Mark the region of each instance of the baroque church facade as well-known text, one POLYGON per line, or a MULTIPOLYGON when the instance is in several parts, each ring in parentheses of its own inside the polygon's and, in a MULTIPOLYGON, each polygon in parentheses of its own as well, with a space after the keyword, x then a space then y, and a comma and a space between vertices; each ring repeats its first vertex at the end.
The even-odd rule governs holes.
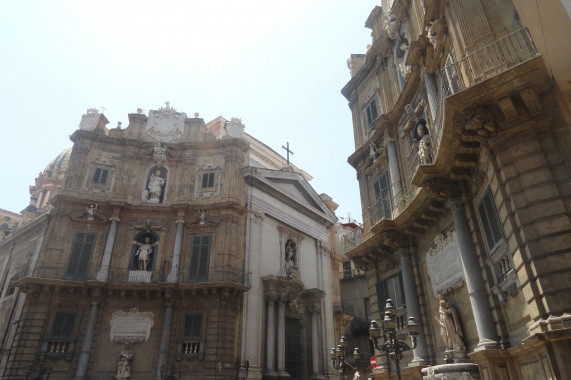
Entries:
POLYGON ((74 145, 53 160, 30 188, 31 204, 22 212, 21 221, 0 244, 0 266, 2 282, 0 321, 3 330, 0 369, 2 379, 22 379, 48 373, 51 379, 162 379, 170 375, 191 379, 295 379, 326 378, 332 371, 326 349, 334 344, 334 319, 332 304, 339 302, 338 259, 334 249, 335 204, 326 194, 318 195, 309 184, 310 176, 287 162, 267 146, 244 132, 241 120, 218 117, 210 122, 177 111, 168 104, 160 109, 129 114, 129 127, 107 128, 108 119, 92 108, 81 119, 79 129, 71 135, 74 145))
MULTIPOLYGON (((569 6, 558 0, 541 1, 537 4, 518 0, 384 0, 370 14, 364 25, 372 30, 372 43, 366 54, 353 54, 347 62, 352 76, 342 90, 352 112, 355 150, 347 161, 357 170, 363 214, 363 238, 347 248, 347 255, 367 277, 369 314, 382 325, 387 298, 393 302, 397 337, 412 345, 407 333, 407 319, 412 316, 421 327, 414 350, 406 351, 400 365, 401 379, 571 379, 571 285, 569 281, 571 270, 571 149, 571 50, 560 32, 571 30, 569 6)), ((395 361, 376 350, 377 367, 371 376, 377 379, 395 378, 395 361)))

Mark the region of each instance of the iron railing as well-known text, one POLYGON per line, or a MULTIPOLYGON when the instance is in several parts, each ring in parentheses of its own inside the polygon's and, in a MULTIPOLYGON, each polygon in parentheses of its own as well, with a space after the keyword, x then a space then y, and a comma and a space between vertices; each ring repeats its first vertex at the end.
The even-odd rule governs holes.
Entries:
POLYGON ((442 78, 447 95, 452 95, 482 81, 493 77, 517 65, 528 61, 540 55, 531 37, 527 28, 522 28, 478 50, 455 62, 446 66, 442 71, 443 73, 442 78))
POLYGON ((343 236, 344 242, 344 246, 345 252, 347 252, 357 246, 363 242, 363 232, 360 228, 356 228, 351 231, 345 235, 343 236))
POLYGON ((227 282, 247 286, 251 285, 251 273, 227 265, 215 267, 210 267, 201 276, 190 276, 190 269, 167 266, 150 270, 138 270, 131 268, 125 268, 93 266, 84 272, 70 271, 66 264, 39 262, 34 265, 29 265, 28 269, 21 271, 11 279, 11 283, 26 277, 43 280, 86 281, 98 281, 122 284, 140 284, 175 283, 204 283, 227 282))

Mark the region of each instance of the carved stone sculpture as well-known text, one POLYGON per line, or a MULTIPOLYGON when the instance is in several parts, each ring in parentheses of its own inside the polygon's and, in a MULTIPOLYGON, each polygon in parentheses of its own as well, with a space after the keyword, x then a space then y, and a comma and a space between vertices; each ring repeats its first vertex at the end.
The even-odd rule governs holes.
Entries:
POLYGON ((421 164, 425 165, 430 164, 432 160, 430 150, 431 145, 430 140, 430 136, 426 133, 425 128, 426 128, 424 124, 420 123, 417 127, 417 132, 420 139, 418 145, 418 153, 421 163, 421 164))
POLYGON ((149 200, 152 201, 159 202, 166 180, 161 176, 160 170, 156 170, 149 178, 148 185, 147 187, 149 200))
POLYGON ((198 221, 200 225, 206 224, 207 215, 207 211, 203 209, 199 209, 201 210, 198 210, 199 214, 198 221))
POLYGON ((401 21, 396 19, 396 16, 392 15, 391 14, 387 28, 387 35, 389 38, 394 40, 398 38, 401 25, 401 21))
POLYGON ((129 379, 131 370, 130 362, 133 355, 132 350, 128 349, 124 349, 120 354, 120 359, 118 363, 117 375, 114 377, 117 379, 129 379))
POLYGON ((139 270, 147 270, 147 268, 153 249, 152 245, 150 243, 150 239, 149 237, 145 237, 145 243, 140 245, 135 255, 138 259, 138 266, 139 270))
POLYGON ((445 344, 446 350, 446 362, 452 362, 452 351, 465 351, 465 346, 463 342, 463 332, 460 323, 457 311, 454 307, 450 306, 444 297, 440 297, 439 304, 439 317, 437 320, 441 327, 441 335, 445 344))
POLYGON ((371 141, 370 146, 370 155, 373 159, 374 160, 378 159, 380 155, 379 149, 377 145, 374 141, 371 141))
POLYGON ((285 269, 287 278, 294 278, 297 274, 297 258, 296 245, 294 241, 290 239, 288 239, 285 246, 285 269))
POLYGON ((86 208, 87 220, 94 220, 97 210, 97 205, 92 204, 87 207, 86 208))

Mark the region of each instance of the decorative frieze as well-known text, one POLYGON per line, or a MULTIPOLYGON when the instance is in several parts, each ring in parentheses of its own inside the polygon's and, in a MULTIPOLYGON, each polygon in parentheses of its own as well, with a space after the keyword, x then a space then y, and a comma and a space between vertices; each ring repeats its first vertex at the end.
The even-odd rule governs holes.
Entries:
POLYGON ((113 312, 110 324, 111 328, 110 333, 110 339, 112 342, 129 344, 147 342, 149 339, 151 330, 154 324, 154 314, 151 312, 140 312, 136 307, 128 311, 117 311, 113 312))

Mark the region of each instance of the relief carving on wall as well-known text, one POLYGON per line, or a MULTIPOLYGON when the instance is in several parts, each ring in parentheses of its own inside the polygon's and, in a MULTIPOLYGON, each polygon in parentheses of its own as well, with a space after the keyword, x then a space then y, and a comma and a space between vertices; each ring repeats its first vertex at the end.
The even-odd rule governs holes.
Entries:
POLYGON ((154 324, 154 316, 153 312, 140 312, 136 307, 128 311, 117 311, 113 312, 110 322, 111 329, 110 332, 110 341, 117 343, 129 344, 147 342, 149 339, 151 330, 154 324))
POLYGON ((459 254, 459 250, 455 240, 455 234, 449 231, 447 234, 437 233, 434 239, 435 247, 429 249, 426 255, 426 259, 427 269, 431 282, 434 296, 443 295, 451 292, 456 288, 462 286, 465 280, 464 273, 459 254))
POLYGON ((184 132, 184 124, 187 117, 185 113, 177 113, 175 108, 170 107, 170 102, 165 102, 165 107, 162 107, 158 110, 150 110, 145 131, 148 134, 156 141, 160 143, 165 142, 174 142, 180 140, 184 132))

